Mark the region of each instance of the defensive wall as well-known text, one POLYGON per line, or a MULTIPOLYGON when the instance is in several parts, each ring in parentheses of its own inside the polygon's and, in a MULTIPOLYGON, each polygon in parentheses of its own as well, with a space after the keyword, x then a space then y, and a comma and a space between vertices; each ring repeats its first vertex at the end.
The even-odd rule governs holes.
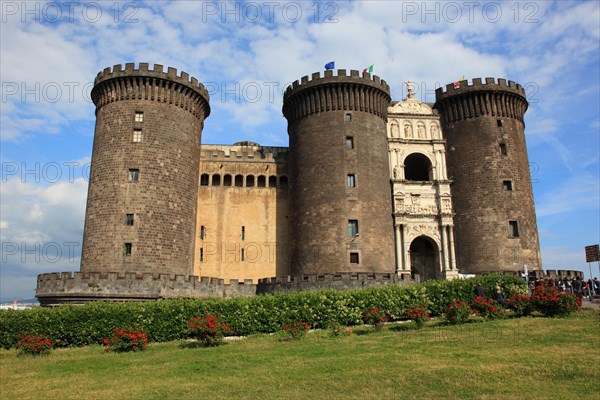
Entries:
POLYGON ((347 290, 398 284, 405 285, 411 283, 410 280, 398 278, 395 274, 377 273, 346 273, 315 275, 287 276, 260 279, 257 284, 250 279, 240 280, 232 279, 227 282, 221 278, 146 273, 142 274, 130 273, 101 273, 63 272, 40 274, 37 281, 38 288, 37 296, 42 306, 53 306, 63 304, 80 304, 93 300, 128 301, 147 301, 171 298, 219 298, 250 297, 259 294, 282 292, 328 289, 347 290))

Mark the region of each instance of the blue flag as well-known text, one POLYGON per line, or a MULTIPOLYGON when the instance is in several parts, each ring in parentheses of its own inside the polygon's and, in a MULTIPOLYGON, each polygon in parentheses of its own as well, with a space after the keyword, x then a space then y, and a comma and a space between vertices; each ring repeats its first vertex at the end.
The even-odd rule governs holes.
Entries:
POLYGON ((335 69, 335 62, 333 61, 331 62, 330 62, 326 64, 325 65, 325 70, 331 70, 335 69))

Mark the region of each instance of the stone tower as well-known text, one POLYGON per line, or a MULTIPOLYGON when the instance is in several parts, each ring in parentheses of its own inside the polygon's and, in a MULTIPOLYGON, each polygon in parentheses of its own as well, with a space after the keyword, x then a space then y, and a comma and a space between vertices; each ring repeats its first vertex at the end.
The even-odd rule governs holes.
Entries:
POLYGON ((201 135, 204 121, 210 112, 208 94, 203 85, 183 71, 179 76, 173 67, 163 72, 163 66, 156 64, 151 71, 146 63, 141 63, 137 70, 132 63, 105 69, 97 75, 91 95, 96 108, 96 121, 83 241, 81 272, 155 273, 190 276, 193 271, 201 135))
POLYGON ((446 141, 448 172, 450 179, 454 181, 452 188, 455 209, 456 245, 458 262, 463 272, 478 273, 493 271, 520 271, 526 264, 530 270, 541 270, 540 251, 531 180, 524 131, 524 114, 528 106, 523 88, 514 82, 503 79, 486 78, 485 84, 479 79, 473 79, 472 86, 463 81, 436 90, 436 108, 441 115, 442 129, 446 141))
POLYGON ((361 78, 358 71, 337 70, 337 77, 329 70, 323 74, 313 73, 310 79, 306 76, 288 87, 284 95, 283 113, 287 120, 290 143, 290 216, 292 223, 290 229, 290 256, 292 275, 346 272, 395 272, 395 263, 386 124, 387 109, 390 102, 389 85, 378 77, 364 72, 361 78))

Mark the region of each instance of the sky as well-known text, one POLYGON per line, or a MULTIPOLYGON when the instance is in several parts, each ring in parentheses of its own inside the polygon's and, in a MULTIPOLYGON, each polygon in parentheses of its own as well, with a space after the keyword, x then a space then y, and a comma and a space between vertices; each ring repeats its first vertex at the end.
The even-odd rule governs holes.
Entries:
MULTIPOLYGON (((462 79, 493 77, 514 80, 525 87, 530 107, 525 115, 526 134, 544 269, 577 269, 589 274, 583 247, 600 242, 600 1, 518 1, 500 2, 472 1, 230 1, 117 2, 113 0, 90 2, 1 1, 0 62, 1 96, 0 109, 0 237, 1 243, 0 298, 33 298, 38 274, 79 270, 88 178, 94 130, 94 107, 89 95, 96 73, 115 64, 147 62, 181 69, 205 84, 210 94, 211 113, 204 126, 202 143, 225 144, 248 140, 271 146, 288 146, 287 123, 281 112, 283 90, 293 81, 324 69, 324 64, 334 60, 336 68, 361 70, 373 64, 375 73, 390 84, 393 101, 405 98, 405 80, 413 81, 420 101, 435 102, 434 88, 462 79)), ((600 276, 596 262, 592 265, 593 276, 600 276)))

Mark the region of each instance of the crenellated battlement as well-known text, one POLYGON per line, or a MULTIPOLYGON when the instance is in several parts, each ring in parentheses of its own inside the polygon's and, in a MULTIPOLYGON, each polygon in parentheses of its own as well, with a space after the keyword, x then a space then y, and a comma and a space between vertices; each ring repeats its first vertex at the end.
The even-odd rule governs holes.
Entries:
POLYGON ((287 88, 284 95, 284 99, 302 85, 302 89, 313 86, 325 83, 338 82, 348 79, 348 83, 354 83, 353 79, 362 79, 372 83, 374 87, 379 86, 385 91, 389 93, 390 89, 389 85, 377 75, 372 75, 364 71, 361 77, 359 70, 350 70, 350 75, 347 75, 346 69, 337 69, 337 75, 334 75, 334 70, 328 70, 323 73, 319 72, 312 73, 311 75, 305 75, 300 79, 295 81, 290 85, 287 88))
POLYGON ((257 288, 257 293, 270 293, 296 291, 333 289, 340 290, 348 290, 391 285, 407 285, 414 282, 404 277, 400 277, 394 273, 339 272, 337 273, 304 275, 292 276, 283 276, 270 278, 260 279, 257 288))
POLYGON ((188 73, 183 71, 179 72, 176 68, 168 67, 165 73, 163 65, 155 64, 151 70, 148 63, 140 63, 137 69, 134 63, 127 63, 124 68, 120 64, 109 67, 98 73, 94 81, 94 86, 91 92, 92 101, 98 108, 113 101, 126 100, 149 100, 174 104, 190 111, 195 114, 201 114, 205 119, 210 114, 209 95, 205 87, 194 77, 190 77, 188 73))
POLYGON ((256 285, 250 278, 243 281, 232 279, 227 283, 221 278, 145 273, 141 274, 131 273, 102 272, 85 273, 62 272, 60 273, 49 273, 38 275, 36 296, 42 305, 77 304, 92 300, 112 300, 145 301, 179 297, 190 298, 229 297, 248 297, 263 293, 272 293, 281 291, 335 289, 344 290, 395 284, 407 284, 411 281, 399 279, 395 274, 363 273, 343 273, 319 275, 287 276, 262 279, 256 285))
POLYGON ((496 81, 496 79, 492 77, 487 77, 483 83, 481 78, 474 78, 470 85, 467 80, 463 80, 459 81, 459 87, 455 88, 453 83, 448 84, 444 87, 436 88, 436 100, 438 101, 448 96, 476 91, 506 91, 526 97, 525 89, 519 84, 511 80, 500 78, 496 81))
POLYGON ((448 84, 445 91, 441 88, 436 89, 436 102, 434 107, 441 114, 444 124, 482 116, 505 117, 515 119, 523 123, 525 113, 528 107, 524 87, 514 82, 499 78, 497 83, 494 78, 487 78, 484 84, 480 78, 474 78, 471 85, 465 80, 459 82, 460 86, 455 89, 453 84, 448 84))
POLYGON ((76 272, 63 272, 61 273, 50 273, 38 275, 36 296, 42 305, 55 305, 67 303, 80 303, 94 299, 141 301, 156 300, 166 298, 184 297, 189 298, 222 297, 248 297, 256 294, 256 285, 249 279, 243 281, 231 280, 227 283, 220 278, 148 273, 141 274, 137 273, 95 272, 88 273, 76 272))
POLYGON ((287 160, 289 151, 289 147, 262 146, 258 145, 254 146, 242 146, 234 144, 235 145, 204 145, 201 150, 201 162, 219 161, 232 162, 238 162, 242 161, 247 162, 275 162, 287 160))
POLYGON ((339 69, 336 76, 333 71, 316 72, 309 76, 305 76, 294 82, 285 90, 283 112, 289 122, 320 112, 345 110, 350 111, 364 111, 385 118, 391 98, 389 85, 377 76, 372 76, 368 73, 363 72, 362 77, 358 70, 351 70, 348 76, 345 69, 339 69))

